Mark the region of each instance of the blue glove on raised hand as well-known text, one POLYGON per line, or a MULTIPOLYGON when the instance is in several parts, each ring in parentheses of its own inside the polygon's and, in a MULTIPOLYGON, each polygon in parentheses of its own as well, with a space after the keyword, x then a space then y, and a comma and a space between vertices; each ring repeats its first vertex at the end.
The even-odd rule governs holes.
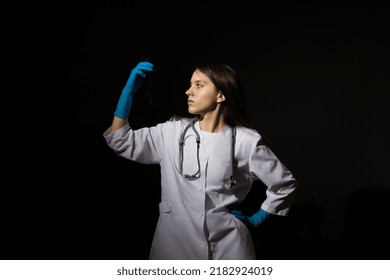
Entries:
POLYGON ((230 206, 230 213, 237 218, 241 220, 246 224, 250 224, 249 225, 254 228, 257 228, 262 224, 269 218, 273 215, 260 208, 257 212, 250 216, 248 216, 241 211, 237 206, 230 206))
POLYGON ((127 82, 123 89, 115 110, 114 115, 119 118, 128 119, 132 103, 133 97, 136 91, 141 87, 144 82, 147 73, 152 72, 154 66, 152 63, 144 61, 146 62, 140 62, 131 72, 127 82))

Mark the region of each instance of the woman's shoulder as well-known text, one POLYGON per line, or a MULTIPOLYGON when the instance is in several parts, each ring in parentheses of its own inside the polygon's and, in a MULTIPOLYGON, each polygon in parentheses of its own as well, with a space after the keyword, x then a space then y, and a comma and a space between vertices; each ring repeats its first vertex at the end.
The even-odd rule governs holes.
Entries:
POLYGON ((187 123, 193 120, 195 118, 191 117, 181 116, 177 115, 173 115, 168 121, 172 122, 181 123, 187 123))
POLYGON ((159 125, 161 125, 165 127, 173 130, 178 129, 180 130, 190 122, 194 119, 193 118, 187 117, 183 117, 175 115, 174 115, 164 122, 159 125))
POLYGON ((237 135, 240 134, 241 134, 246 137, 252 137, 257 138, 261 137, 261 135, 256 129, 252 128, 245 127, 241 126, 238 126, 236 127, 237 131, 237 135))
POLYGON ((256 143, 262 140, 262 135, 256 129, 247 127, 237 126, 236 129, 236 135, 237 141, 249 143, 256 143))

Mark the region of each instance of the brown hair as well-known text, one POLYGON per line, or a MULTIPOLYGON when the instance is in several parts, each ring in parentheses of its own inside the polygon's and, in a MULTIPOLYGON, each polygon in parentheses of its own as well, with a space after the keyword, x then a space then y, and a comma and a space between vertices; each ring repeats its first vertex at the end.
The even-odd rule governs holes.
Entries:
POLYGON ((206 75, 213 83, 224 95, 226 99, 223 103, 223 116, 225 123, 231 126, 241 126, 251 128, 251 126, 247 118, 245 98, 241 83, 235 71, 228 65, 221 63, 206 63, 202 64, 197 64, 194 69, 199 71, 206 75))

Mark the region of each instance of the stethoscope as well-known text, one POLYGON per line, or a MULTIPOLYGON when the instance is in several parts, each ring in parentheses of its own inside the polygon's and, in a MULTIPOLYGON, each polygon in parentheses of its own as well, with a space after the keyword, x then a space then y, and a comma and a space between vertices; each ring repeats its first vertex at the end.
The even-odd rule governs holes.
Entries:
MULTIPOLYGON (((180 174, 186 179, 191 180, 195 180, 199 178, 200 178, 200 171, 201 171, 199 155, 200 145, 201 141, 200 140, 200 136, 198 132, 195 127, 195 123, 200 119, 197 117, 191 120, 187 125, 183 131, 180 138, 179 148, 180 156, 180 174), (197 172, 191 175, 189 174, 183 174, 184 147, 185 143, 185 137, 187 132, 189 128, 192 128, 196 136, 197 150, 197 162, 198 168, 197 172)), ((236 185, 236 181, 234 178, 233 166, 234 166, 235 141, 236 135, 236 127, 234 126, 233 125, 232 129, 231 162, 231 174, 232 174, 230 178, 231 187, 235 186, 236 185)))

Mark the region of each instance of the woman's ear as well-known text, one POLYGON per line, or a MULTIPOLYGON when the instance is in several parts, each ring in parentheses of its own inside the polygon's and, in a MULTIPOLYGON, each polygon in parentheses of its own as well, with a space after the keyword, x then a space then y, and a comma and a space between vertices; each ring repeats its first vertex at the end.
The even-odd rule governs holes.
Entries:
POLYGON ((221 92, 223 91, 219 91, 218 93, 217 102, 222 102, 226 100, 226 99, 223 93, 221 92))

